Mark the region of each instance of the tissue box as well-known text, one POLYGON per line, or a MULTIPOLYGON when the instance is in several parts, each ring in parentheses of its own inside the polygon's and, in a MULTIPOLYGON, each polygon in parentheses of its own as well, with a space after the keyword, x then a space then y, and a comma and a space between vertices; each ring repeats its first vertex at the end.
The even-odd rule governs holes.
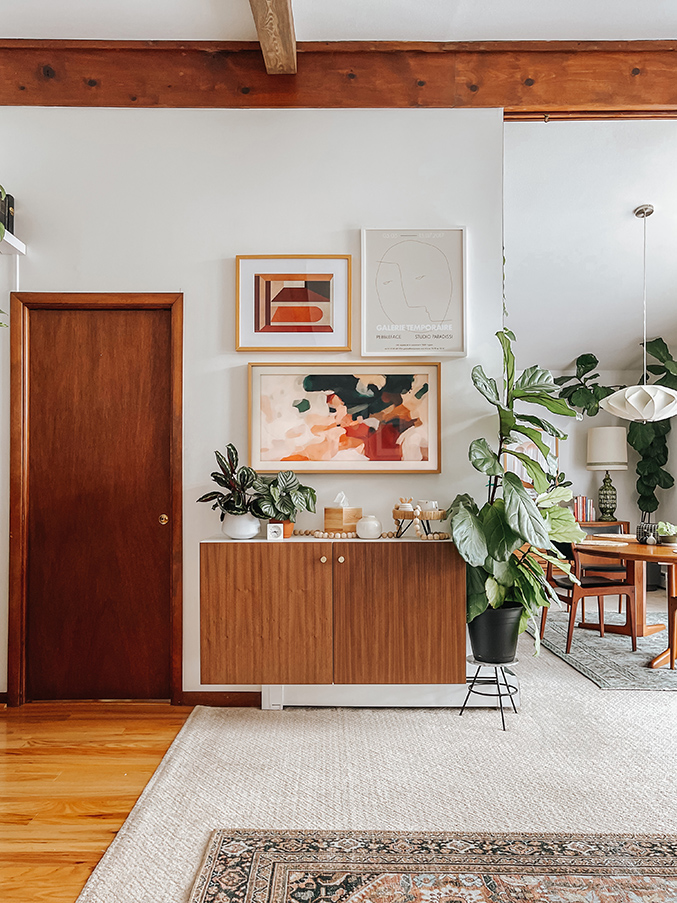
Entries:
POLYGON ((356 524, 362 517, 362 508, 352 507, 324 507, 324 532, 354 532, 356 524))

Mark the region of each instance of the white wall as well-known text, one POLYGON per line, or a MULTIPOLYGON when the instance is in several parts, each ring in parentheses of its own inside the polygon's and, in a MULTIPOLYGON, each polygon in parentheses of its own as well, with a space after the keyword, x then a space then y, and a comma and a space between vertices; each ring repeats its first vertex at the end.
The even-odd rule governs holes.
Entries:
MULTIPOLYGON (((448 502, 457 491, 481 491, 483 481, 467 463, 467 443, 482 431, 490 437, 494 428, 490 410, 470 385, 470 369, 479 361, 495 373, 499 363, 498 344, 492 336, 501 324, 502 111, 389 110, 299 111, 4 109, 0 112, 0 180, 17 198, 17 232, 30 248, 21 263, 22 291, 183 291, 185 307, 184 503, 184 689, 199 690, 198 542, 218 532, 218 515, 194 500, 209 488, 214 450, 231 440, 244 452, 247 444, 246 361, 276 359, 271 355, 234 352, 235 254, 300 253, 352 253, 354 264, 354 353, 335 356, 339 359, 359 358, 359 253, 361 228, 467 226, 468 242, 469 358, 445 361, 442 373, 443 445, 442 474, 415 476, 313 476, 304 480, 317 488, 320 511, 343 488, 351 500, 388 522, 393 502, 403 493, 448 502)), ((1 394, 0 503, 7 512, 8 406, 8 335, 0 331, 1 394)), ((6 654, 7 516, 0 531, 0 658, 6 654)), ((0 257, 0 288, 13 289, 12 260, 0 257)), ((298 520, 301 527, 321 524, 321 514, 298 520)), ((293 354, 279 360, 312 360, 314 355, 293 354)), ((0 691, 5 689, 5 666, 0 659, 0 691)))
MULTIPOLYGON (((647 220, 647 338, 662 336, 677 357, 677 348, 677 121, 617 121, 514 122, 505 125, 505 240, 508 322, 518 335, 517 362, 523 368, 536 362, 555 371, 572 372, 575 357, 588 351, 598 355, 602 384, 633 384, 640 378, 642 350, 642 223, 632 212, 641 203, 653 203, 656 212, 647 220)), ((628 423, 603 413, 569 426, 571 439, 562 447, 561 467, 574 482, 575 493, 596 496, 602 475, 585 470, 587 428, 628 423)), ((635 489, 637 453, 629 447, 629 471, 611 474, 619 496, 617 516, 635 525, 640 517, 635 489)), ((677 521, 677 489, 656 492, 661 506, 652 518, 677 521)), ((668 441, 670 458, 666 469, 677 475, 677 430, 674 426, 668 441)))

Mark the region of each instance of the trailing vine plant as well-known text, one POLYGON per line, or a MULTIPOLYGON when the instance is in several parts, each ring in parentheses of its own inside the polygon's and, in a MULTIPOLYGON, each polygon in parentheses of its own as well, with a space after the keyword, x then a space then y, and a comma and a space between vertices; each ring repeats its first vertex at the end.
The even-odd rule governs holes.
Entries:
MULTIPOLYGON (((667 437, 671 429, 671 420, 654 422, 633 421, 629 424, 627 442, 641 455, 636 467, 637 479, 638 506, 642 514, 642 522, 649 520, 649 515, 658 508, 659 502, 655 489, 669 489, 675 484, 671 474, 665 469, 668 461, 668 450, 667 437)), ((615 391, 619 386, 604 386, 598 383, 600 373, 592 372, 598 367, 598 359, 594 354, 588 353, 579 356, 576 360, 576 372, 574 376, 562 376, 555 378, 555 383, 560 386, 560 397, 566 399, 572 407, 578 408, 589 416, 598 414, 600 401, 615 391)), ((646 351, 659 362, 647 365, 647 370, 658 377, 657 384, 677 389, 677 364, 663 339, 659 338, 647 342, 646 351)))

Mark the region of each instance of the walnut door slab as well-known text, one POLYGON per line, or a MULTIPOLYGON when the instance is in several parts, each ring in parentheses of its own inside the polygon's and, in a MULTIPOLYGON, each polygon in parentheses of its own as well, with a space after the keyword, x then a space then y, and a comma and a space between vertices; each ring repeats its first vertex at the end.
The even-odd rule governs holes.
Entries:
POLYGON ((465 683, 465 566, 452 543, 413 542, 384 543, 376 541, 372 543, 336 543, 333 547, 334 603, 334 682, 338 684, 430 684, 465 683))
POLYGON ((57 297, 62 308, 32 307, 30 299, 19 315, 27 316, 25 379, 27 401, 26 482, 25 636, 26 694, 29 699, 165 699, 170 697, 172 565, 172 504, 171 313, 169 309, 83 309, 77 297, 57 297), (158 522, 166 513, 169 526, 158 522))
POLYGON ((332 588, 331 543, 272 542, 206 542, 201 544, 201 682, 207 684, 329 684, 332 680, 332 588))

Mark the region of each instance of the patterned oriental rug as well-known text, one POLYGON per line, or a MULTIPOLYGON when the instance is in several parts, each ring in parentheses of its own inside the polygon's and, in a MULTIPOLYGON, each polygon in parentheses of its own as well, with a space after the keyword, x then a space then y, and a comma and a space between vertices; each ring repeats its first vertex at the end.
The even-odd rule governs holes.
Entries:
POLYGON ((213 833, 189 903, 426 903, 593 903, 673 903, 677 898, 677 837, 640 835, 568 835, 353 832, 239 831, 220 830, 213 833))
MULTIPOLYGON (((552 607, 547 616, 543 646, 595 683, 600 689, 629 690, 654 690, 677 691, 677 670, 671 671, 668 666, 657 669, 649 669, 647 664, 667 647, 667 632, 663 631, 644 637, 638 637, 637 652, 632 652, 630 636, 605 633, 604 639, 595 631, 575 628, 570 655, 565 653, 568 624, 568 613, 552 607)), ((624 623, 626 616, 611 612, 605 612, 605 625, 624 623)), ((667 617, 648 612, 647 623, 666 623, 667 617)), ((594 615, 588 613, 588 621, 596 620, 596 609, 594 615)), ((533 631, 530 626, 527 630, 533 637, 533 631)))

